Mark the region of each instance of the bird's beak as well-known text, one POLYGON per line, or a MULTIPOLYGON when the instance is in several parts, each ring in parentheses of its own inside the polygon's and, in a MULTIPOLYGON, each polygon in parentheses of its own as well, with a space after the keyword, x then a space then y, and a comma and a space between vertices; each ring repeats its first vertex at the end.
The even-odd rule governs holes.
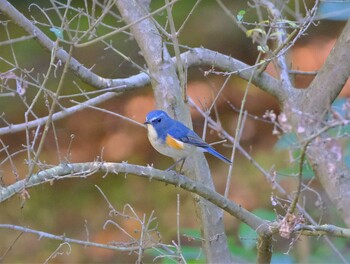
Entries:
POLYGON ((144 123, 145 125, 150 124, 150 122, 146 120, 144 123))

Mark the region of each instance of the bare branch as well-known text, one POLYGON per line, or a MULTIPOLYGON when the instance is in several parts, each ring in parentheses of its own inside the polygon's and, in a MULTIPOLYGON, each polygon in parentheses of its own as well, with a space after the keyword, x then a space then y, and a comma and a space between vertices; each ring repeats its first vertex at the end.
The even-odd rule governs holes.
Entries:
POLYGON ((130 252, 128 251, 138 250, 139 246, 133 247, 129 247, 117 246, 105 244, 97 243, 88 241, 69 238, 64 235, 59 236, 57 235, 53 235, 53 234, 24 227, 16 225, 8 224, 0 224, 0 228, 5 229, 9 229, 16 230, 21 232, 34 234, 39 236, 39 238, 45 238, 58 241, 77 244, 92 247, 96 247, 114 250, 119 251, 125 251, 130 252))
MULTIPOLYGON (((245 223, 255 230, 258 234, 267 238, 271 235, 278 232, 279 228, 279 223, 266 221, 254 215, 239 205, 207 187, 202 184, 192 180, 185 176, 179 174, 173 171, 162 171, 149 166, 145 167, 123 163, 94 162, 88 163, 78 163, 64 164, 45 170, 33 175, 27 182, 24 180, 18 181, 6 187, 0 188, 0 202, 3 202, 17 193, 20 193, 23 189, 46 183, 52 183, 53 181, 71 178, 85 178, 98 173, 108 173, 118 175, 124 174, 127 175, 134 175, 167 183, 191 192, 196 193, 245 223)), ((318 235, 330 235, 346 237, 350 236, 350 229, 341 228, 331 225, 316 226, 306 225, 297 225, 293 231, 298 232, 304 229, 310 231, 314 230, 323 231, 318 235)), ((57 236, 55 239, 68 242, 64 237, 57 236)), ((12 225, 0 225, 0 228, 11 228, 12 225)), ((118 250, 131 250, 125 249, 115 248, 118 250)), ((39 231, 33 232, 40 235, 39 231)), ((317 234, 311 232, 310 235, 317 234)), ((29 229, 25 232, 31 232, 29 229)))
POLYGON ((60 180, 68 178, 85 178, 98 172, 105 173, 111 173, 119 176, 121 173, 135 175, 164 182, 197 194, 201 196, 244 222, 250 226, 260 234, 270 234, 271 230, 266 225, 267 222, 256 216, 243 208, 239 205, 227 199, 223 196, 200 183, 190 179, 173 171, 164 171, 156 169, 150 166, 146 167, 122 163, 96 162, 90 162, 86 163, 79 163, 63 164, 34 174, 27 180, 21 180, 0 189, 0 203, 6 200, 25 189, 45 183, 49 183, 56 180, 60 180))
MULTIPOLYGON (((206 65, 218 68, 229 72, 226 74, 235 74, 241 78, 248 81, 250 78, 256 66, 252 67, 244 63, 229 56, 210 50, 203 48, 194 48, 182 54, 183 59, 186 63, 186 65, 191 66, 206 65)), ((286 100, 292 91, 288 91, 282 86, 280 81, 274 78, 270 75, 266 73, 262 73, 261 75, 253 75, 252 83, 268 93, 272 95, 277 98, 280 103, 286 100)))
POLYGON ((342 228, 332 225, 327 224, 318 226, 310 225, 298 224, 300 225, 296 225, 293 231, 295 232, 299 232, 303 235, 310 236, 318 236, 327 235, 336 237, 349 238, 350 238, 350 229, 342 228))

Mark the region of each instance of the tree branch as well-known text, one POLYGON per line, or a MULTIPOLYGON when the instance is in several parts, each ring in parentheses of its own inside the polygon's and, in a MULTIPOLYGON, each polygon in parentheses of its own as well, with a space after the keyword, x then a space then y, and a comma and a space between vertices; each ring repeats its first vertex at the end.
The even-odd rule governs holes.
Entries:
POLYGON ((85 178, 93 175, 96 173, 108 173, 118 175, 123 173, 127 175, 130 174, 167 183, 199 195, 214 204, 241 220, 255 230, 260 234, 270 234, 271 230, 266 224, 268 222, 256 216, 232 201, 227 199, 218 193, 202 184, 188 178, 173 171, 162 171, 149 166, 147 167, 122 163, 96 162, 83 163, 61 164, 55 167, 44 170, 32 175, 28 180, 20 180, 6 187, 1 187, 0 192, 0 203, 5 201, 14 195, 19 193, 28 188, 45 183, 51 183, 55 181, 70 178, 85 178))
MULTIPOLYGON (((88 100, 81 104, 70 107, 58 112, 54 113, 52 116, 51 120, 54 121, 67 117, 87 108, 87 105, 95 105, 101 103, 110 99, 116 96, 120 95, 120 93, 119 93, 108 92, 94 98, 88 100)), ((44 117, 40 118, 30 121, 26 123, 16 124, 12 124, 8 126, 0 128, 0 135, 6 135, 4 134, 14 133, 22 131, 44 125, 48 119, 48 115, 44 117)))
MULTIPOLYGON (((285 55, 283 54, 279 56, 278 55, 277 60, 278 68, 280 77, 282 84, 281 86, 290 91, 294 88, 290 81, 288 69, 285 57, 285 55)), ((276 8, 275 4, 271 1, 265 0, 260 0, 259 3, 267 9, 272 18, 272 23, 274 23, 281 19, 281 15, 280 11, 276 8)), ((284 39, 287 39, 287 34, 286 30, 282 27, 278 27, 274 29, 272 29, 276 34, 276 49, 283 46, 284 44, 284 39)))
MULTIPOLYGON (((25 179, 16 182, 6 187, 1 187, 0 192, 0 203, 5 201, 14 195, 22 192, 22 190, 46 183, 52 184, 55 181, 76 178, 86 178, 97 173, 113 174, 117 176, 134 175, 152 180, 160 181, 199 195, 243 222, 249 226, 265 239, 279 231, 279 223, 267 221, 253 214, 231 200, 200 183, 190 179, 185 176, 172 171, 165 171, 156 169, 150 166, 146 167, 124 163, 98 162, 89 162, 85 163, 66 163, 35 173, 26 183, 25 179)), ((303 230, 313 232, 305 232, 305 235, 330 235, 340 237, 350 237, 350 229, 343 228, 332 225, 305 225, 299 224, 294 227, 293 232, 299 232, 303 230)))
MULTIPOLYGON (((193 66, 206 65, 218 68, 229 72, 226 74, 236 74, 241 78, 248 81, 250 78, 254 69, 253 67, 246 64, 229 56, 210 50, 203 48, 194 48, 186 52, 181 55, 185 64, 189 66, 193 66)), ((287 99, 291 91, 289 91, 283 87, 281 82, 265 72, 259 75, 255 74, 252 79, 252 83, 266 92, 272 95, 281 103, 287 99)))
POLYGON ((326 60, 324 64, 306 91, 305 95, 301 96, 301 103, 304 107, 302 109, 308 113, 318 116, 323 115, 325 110, 325 106, 329 106, 337 97, 344 86, 350 75, 350 20, 349 20, 343 30, 326 60))
MULTIPOLYGON (((40 239, 44 237, 49 239, 54 240, 82 245, 86 246, 103 248, 105 249, 109 249, 119 251, 126 251, 130 252, 131 251, 138 250, 140 246, 115 246, 107 244, 104 244, 93 242, 81 240, 69 238, 64 235, 60 236, 45 232, 32 229, 20 226, 9 224, 0 224, 0 228, 16 230, 21 232, 34 234, 39 236, 40 239)), ((152 246, 151 244, 150 249, 152 246)))
POLYGON ((327 224, 318 226, 310 225, 309 225, 300 224, 296 225, 293 231, 294 232, 299 232, 303 235, 310 236, 318 236, 327 235, 336 237, 349 238, 350 238, 350 229, 342 228, 332 225, 327 224))
POLYGON ((273 249, 272 248, 272 236, 270 235, 265 236, 261 235, 260 235, 258 239, 257 246, 257 259, 256 263, 262 264, 263 263, 270 263, 271 261, 273 249))

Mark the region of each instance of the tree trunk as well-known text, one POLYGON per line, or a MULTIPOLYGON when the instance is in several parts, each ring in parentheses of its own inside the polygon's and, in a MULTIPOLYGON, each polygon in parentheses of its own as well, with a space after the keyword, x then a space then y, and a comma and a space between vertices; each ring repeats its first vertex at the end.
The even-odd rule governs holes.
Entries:
MULTIPOLYGON (((169 113, 188 125, 191 123, 190 113, 188 108, 184 103, 178 77, 176 73, 176 67, 163 43, 161 35, 150 18, 141 19, 148 15, 147 8, 142 7, 137 1, 131 0, 120 0, 116 3, 126 24, 133 24, 130 28, 140 48, 148 66, 151 81, 158 107, 167 110, 169 113)), ((232 258, 228 248, 227 239, 224 228, 223 217, 223 211, 211 203, 194 195, 195 207, 202 233, 204 251, 206 255, 208 263, 228 263, 232 262, 232 258)), ((203 183, 214 190, 214 187, 209 168, 203 154, 199 153, 195 157, 191 157, 186 160, 184 167, 185 174, 189 177, 203 183)))

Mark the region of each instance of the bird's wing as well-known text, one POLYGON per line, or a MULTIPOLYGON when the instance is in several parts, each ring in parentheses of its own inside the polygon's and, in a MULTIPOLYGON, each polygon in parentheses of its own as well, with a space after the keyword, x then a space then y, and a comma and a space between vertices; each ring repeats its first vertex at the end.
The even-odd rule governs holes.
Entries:
POLYGON ((188 128, 184 126, 177 126, 168 130, 168 135, 175 139, 184 143, 185 143, 199 147, 206 148, 210 148, 210 145, 208 144, 204 141, 194 132, 188 128))
POLYGON ((233 163, 232 162, 221 154, 219 153, 207 143, 203 140, 193 131, 182 124, 176 123, 176 125, 175 125, 167 131, 167 137, 166 143, 170 146, 177 149, 184 149, 184 143, 199 147, 202 151, 208 152, 216 157, 229 164, 233 163))

